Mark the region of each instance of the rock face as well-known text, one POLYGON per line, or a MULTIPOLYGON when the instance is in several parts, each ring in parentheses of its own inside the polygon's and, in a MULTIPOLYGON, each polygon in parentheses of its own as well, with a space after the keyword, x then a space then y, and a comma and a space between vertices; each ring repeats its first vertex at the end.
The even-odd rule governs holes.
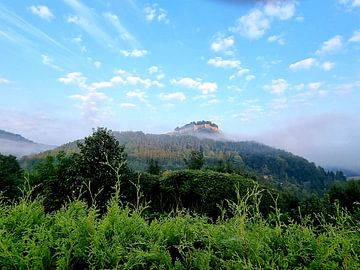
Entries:
POLYGON ((219 128, 217 124, 210 122, 212 121, 206 121, 202 121, 192 122, 181 127, 179 127, 175 128, 174 132, 170 133, 172 135, 187 135, 199 137, 214 138, 219 137, 221 133, 219 128))

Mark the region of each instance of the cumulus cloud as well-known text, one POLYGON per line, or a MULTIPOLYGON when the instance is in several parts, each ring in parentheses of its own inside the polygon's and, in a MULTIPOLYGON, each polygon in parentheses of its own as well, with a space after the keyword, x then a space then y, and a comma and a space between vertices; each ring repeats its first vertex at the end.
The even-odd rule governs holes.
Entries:
POLYGON ((146 20, 149 22, 152 22, 156 20, 156 21, 166 23, 166 24, 170 22, 169 17, 168 19, 168 14, 166 10, 162 8, 159 8, 157 4, 153 4, 153 5, 146 6, 143 11, 144 11, 146 20))
POLYGON ((181 86, 192 89, 196 89, 200 91, 203 95, 208 95, 208 94, 216 92, 218 87, 216 83, 212 82, 204 82, 200 79, 194 79, 189 77, 185 77, 178 80, 175 79, 171 80, 171 84, 181 86))
POLYGON ((184 101, 186 98, 185 94, 181 92, 174 92, 170 93, 167 94, 165 93, 160 93, 159 97, 161 100, 168 101, 184 101))
POLYGON ((220 57, 216 57, 208 60, 208 64, 213 66, 217 68, 237 68, 239 67, 241 62, 238 60, 226 60, 220 57))
POLYGON ((267 2, 264 7, 264 13, 270 17, 275 18, 281 20, 287 20, 291 18, 292 18, 295 13, 296 8, 295 3, 294 1, 288 1, 277 0, 273 1, 267 1, 267 2))
POLYGON ((356 32, 355 30, 352 36, 349 40, 349 42, 360 42, 360 30, 356 30, 356 32))
POLYGON ((315 65, 316 61, 314 58, 307 58, 302 60, 301 60, 290 65, 289 64, 289 68, 293 71, 296 71, 308 69, 315 65))
POLYGON ((261 10, 254 10, 249 13, 249 14, 242 16, 238 19, 235 27, 231 28, 231 32, 237 33, 243 36, 244 37, 251 39, 257 39, 264 35, 266 31, 270 28, 270 23, 269 19, 265 16, 261 10))
POLYGON ((81 88, 87 88, 87 83, 86 85, 87 78, 80 72, 70 72, 72 73, 68 73, 65 77, 61 77, 58 79, 61 83, 68 84, 68 85, 71 84, 75 85, 81 88))
POLYGON ((323 69, 325 71, 329 71, 333 69, 335 65, 335 63, 328 61, 325 62, 320 65, 321 69, 323 69))
POLYGON ((146 102, 147 101, 147 97, 145 92, 143 91, 137 90, 133 90, 135 91, 130 91, 126 93, 126 97, 129 98, 135 98, 142 102, 146 102))
POLYGON ((270 43, 274 43, 275 42, 279 44, 280 45, 284 45, 285 43, 285 39, 280 35, 273 35, 269 37, 268 37, 267 41, 270 43))
MULTIPOLYGON (((252 10, 248 13, 240 17, 237 21, 235 26, 229 29, 233 32, 237 33, 248 39, 257 39, 263 36, 266 32, 271 26, 272 21, 277 20, 287 20, 293 17, 295 13, 296 7, 295 1, 287 1, 276 0, 272 1, 266 1, 265 4, 259 4, 258 7, 252 10)), ((282 43, 285 41, 281 39, 277 39, 278 42, 282 43)), ((273 36, 271 40, 275 41, 273 36)))
POLYGON ((148 54, 148 51, 146 50, 141 50, 135 49, 131 51, 125 50, 121 50, 120 53, 125 57, 131 57, 138 58, 143 57, 148 54))
POLYGON ((337 51, 342 48, 343 45, 342 40, 342 36, 338 35, 337 35, 324 42, 323 43, 321 47, 316 51, 316 54, 324 54, 333 52, 337 51))
POLYGON ((149 73, 151 74, 155 74, 159 72, 159 67, 157 66, 151 66, 148 70, 149 73))
POLYGON ((282 94, 289 88, 289 85, 285 79, 274 79, 276 80, 272 80, 270 84, 264 85, 263 89, 273 94, 281 95, 282 94))
POLYGON ((235 40, 233 36, 228 36, 230 37, 219 37, 214 40, 211 44, 211 49, 215 52, 228 52, 233 48, 235 44, 235 40))
POLYGON ((110 116, 112 113, 111 105, 110 104, 113 100, 112 98, 108 97, 105 93, 97 91, 89 91, 83 94, 79 94, 71 95, 70 98, 79 101, 76 107, 80 110, 82 115, 84 119, 89 120, 95 124, 99 123, 103 120, 110 116))
POLYGON ((49 21, 54 18, 54 16, 50 9, 46 6, 42 5, 33 6, 35 5, 29 7, 29 8, 33 14, 34 14, 45 20, 49 21))

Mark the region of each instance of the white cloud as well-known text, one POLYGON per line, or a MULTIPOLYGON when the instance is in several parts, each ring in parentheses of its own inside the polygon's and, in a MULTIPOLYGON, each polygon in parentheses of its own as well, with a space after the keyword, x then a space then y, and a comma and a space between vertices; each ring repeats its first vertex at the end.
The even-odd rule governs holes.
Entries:
POLYGON ((132 109, 136 107, 136 105, 131 103, 121 103, 120 106, 125 109, 132 109))
POLYGON ((269 19, 265 16, 261 10, 256 9, 252 11, 248 14, 240 17, 237 21, 237 25, 229 30, 233 31, 231 32, 237 33, 247 38, 252 39, 257 39, 264 35, 264 34, 270 27, 270 23, 269 19))
POLYGON ((268 37, 267 41, 271 43, 276 42, 281 45, 284 45, 285 43, 285 39, 280 35, 273 35, 269 37, 268 37))
POLYGON ((290 65, 289 66, 289 67, 292 71, 296 71, 308 69, 315 65, 316 61, 314 58, 307 58, 300 61, 294 63, 290 65))
POLYGON ((110 29, 107 25, 103 23, 103 17, 99 16, 98 12, 94 9, 85 5, 84 3, 77 0, 63 0, 72 10, 74 12, 67 17, 67 22, 74 24, 78 26, 84 31, 90 35, 93 39, 107 49, 110 49, 114 51, 119 50, 118 45, 118 39, 120 38, 133 47, 140 47, 137 41, 127 30, 121 23, 116 15, 108 12, 103 14, 105 18, 115 29, 119 33, 115 36, 113 31, 109 31, 110 29))
POLYGON ((289 1, 276 0, 272 1, 268 1, 264 7, 264 13, 270 17, 275 18, 281 20, 287 20, 291 18, 292 18, 295 13, 296 6, 294 1, 289 1))
POLYGON ((130 91, 126 93, 126 97, 129 98, 135 98, 142 102, 146 102, 147 97, 145 92, 143 91, 137 90, 133 90, 135 91, 130 91))
POLYGON ((123 40, 128 42, 134 46, 139 46, 138 42, 133 35, 132 36, 129 32, 123 25, 120 21, 117 15, 113 14, 109 12, 107 12, 103 14, 104 16, 112 25, 117 31, 122 39, 123 40))
POLYGON ((149 73, 151 74, 155 74, 159 72, 159 67, 157 66, 151 66, 148 70, 149 73))
POLYGON ((43 55, 45 54, 41 55, 42 61, 43 64, 57 70, 62 71, 63 69, 53 63, 53 59, 47 55, 43 55))
POLYGON ((316 51, 316 54, 324 54, 337 51, 338 50, 342 48, 342 36, 338 35, 337 35, 326 41, 322 44, 321 48, 316 51))
POLYGON ((68 84, 73 84, 81 88, 87 88, 87 83, 86 85, 87 78, 80 72, 70 72, 72 73, 68 73, 65 77, 62 77, 58 79, 61 83, 68 84))
POLYGON ((171 82, 173 85, 177 85, 182 86, 187 88, 196 89, 202 92, 203 95, 207 95, 210 93, 216 92, 216 91, 218 87, 216 83, 212 82, 202 82, 202 80, 200 79, 195 79, 197 80, 187 77, 176 80, 175 79, 171 80, 171 82))
POLYGON ((100 68, 102 64, 100 61, 94 61, 94 65, 96 68, 100 68))
POLYGON ((50 9, 46 6, 42 5, 39 5, 35 6, 30 6, 29 8, 33 14, 34 14, 45 20, 49 21, 54 18, 54 16, 50 9))
POLYGON ((157 4, 153 4, 152 6, 146 6, 144 9, 145 16, 147 21, 150 22, 154 22, 152 21, 157 20, 158 22, 162 22, 167 24, 170 21, 168 17, 167 12, 165 9, 161 8, 158 7, 157 4))
POLYGON ((323 82, 312 82, 308 84, 308 87, 309 89, 314 91, 319 89, 321 87, 322 83, 323 82))
POLYGON ((232 80, 238 77, 241 77, 250 72, 250 70, 246 68, 238 67, 238 69, 236 73, 236 74, 230 76, 229 79, 232 80))
POLYGON ((140 77, 132 75, 126 77, 126 80, 128 84, 136 86, 137 85, 141 85, 145 88, 149 88, 154 86, 157 87, 164 87, 162 86, 164 85, 157 81, 153 81, 150 79, 144 79, 140 77))
POLYGON ((335 63, 328 61, 327 61, 323 63, 319 66, 325 71, 329 71, 333 69, 335 65, 335 63))
POLYGON ((349 8, 353 8, 360 7, 360 0, 339 0, 339 4, 340 3, 347 6, 349 8))
POLYGON ((181 92, 174 92, 172 93, 167 93, 169 94, 161 93, 159 96, 160 99, 166 101, 184 101, 186 98, 185 94, 181 92))
POLYGON ((89 91, 84 94, 79 94, 71 95, 70 98, 79 101, 79 103, 76 107, 80 110, 83 118, 90 121, 95 124, 99 123, 103 120, 107 119, 112 113, 110 104, 113 100, 109 97, 104 94, 104 93, 96 91, 89 91))
POLYGON ((0 85, 3 84, 9 84, 10 82, 10 81, 4 78, 1 78, 0 76, 0 85))
POLYGON ((267 91, 273 94, 277 94, 280 95, 284 93, 289 87, 289 85, 286 80, 282 79, 276 79, 271 81, 271 84, 266 85, 265 84, 263 88, 267 91))
POLYGON ((355 30, 352 36, 349 40, 349 42, 360 42, 360 30, 356 30, 356 32, 355 30))
POLYGON ((211 49, 215 52, 224 52, 228 51, 233 48, 235 44, 235 40, 233 36, 228 36, 230 37, 225 37, 223 38, 219 37, 214 41, 211 44, 211 49))
POLYGON ((120 53, 125 57, 132 57, 136 58, 143 57, 148 54, 148 51, 146 50, 141 50, 135 49, 131 51, 125 50, 121 50, 120 53))
MULTIPOLYGON (((236 22, 236 26, 230 29, 231 32, 237 33, 249 39, 257 39, 263 36, 267 30, 271 28, 271 22, 274 20, 281 20, 283 21, 292 18, 295 13, 296 7, 295 1, 271 0, 273 1, 263 1, 266 3, 258 6, 258 8, 252 10, 247 14, 240 17, 236 22)), ((278 39, 279 44, 285 41, 282 39, 278 39)))
POLYGON ((251 81, 255 79, 255 76, 253 75, 247 75, 246 78, 247 81, 251 81))
POLYGON ((80 72, 73 72, 69 73, 65 76, 58 79, 60 82, 69 85, 75 85, 80 88, 86 90, 93 91, 100 88, 107 88, 112 87, 116 85, 126 85, 128 82, 120 76, 116 76, 112 77, 109 81, 106 81, 94 82, 90 84, 87 84, 87 78, 80 72))
POLYGON ((238 60, 226 60, 220 57, 217 57, 210 59, 207 63, 217 68, 238 68, 240 65, 240 61, 238 60))

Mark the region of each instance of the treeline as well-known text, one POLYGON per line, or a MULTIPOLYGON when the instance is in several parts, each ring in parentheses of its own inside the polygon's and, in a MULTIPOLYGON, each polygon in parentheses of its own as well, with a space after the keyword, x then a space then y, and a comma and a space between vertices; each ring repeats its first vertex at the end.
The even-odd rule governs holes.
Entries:
POLYGON ((268 216, 276 206, 281 210, 284 221, 290 219, 299 221, 302 216, 309 215, 313 218, 321 214, 328 220, 336 212, 335 202, 346 209, 358 219, 360 215, 359 207, 360 189, 360 182, 353 181, 345 182, 341 181, 335 182, 321 195, 299 188, 295 185, 276 189, 267 181, 258 177, 256 173, 247 171, 236 165, 241 161, 235 156, 230 159, 223 159, 211 165, 207 164, 203 148, 199 146, 199 150, 193 150, 182 161, 188 169, 176 170, 165 170, 157 159, 150 159, 147 163, 147 172, 136 172, 128 166, 125 149, 108 129, 99 128, 93 134, 78 144, 79 152, 70 153, 60 152, 53 156, 49 156, 38 162, 32 170, 23 172, 14 157, 0 156, 0 189, 4 197, 15 201, 26 178, 33 190, 32 196, 39 196, 43 198, 44 207, 47 212, 56 211, 71 200, 80 199, 84 201, 90 206, 95 204, 101 211, 105 211, 107 203, 111 197, 117 185, 120 190, 121 201, 125 205, 134 205, 147 202, 147 215, 156 217, 175 210, 184 208, 215 220, 221 215, 231 216, 229 202, 236 201, 252 188, 260 184, 259 188, 263 190, 261 203, 258 208, 264 216, 268 216))
MULTIPOLYGON (((146 171, 148 166, 148 162, 152 159, 156 160, 163 170, 174 170, 185 169, 187 166, 183 159, 190 155, 193 150, 201 150, 204 156, 204 167, 212 168, 219 165, 219 163, 226 163, 238 170, 245 170, 255 173, 263 183, 268 183, 277 189, 292 188, 296 187, 321 194, 335 181, 345 181, 346 179, 342 172, 328 172, 303 158, 299 157, 287 152, 254 142, 249 142, 217 141, 209 139, 202 139, 192 136, 181 136, 163 135, 145 134, 141 132, 113 132, 112 135, 118 140, 120 144, 125 146, 125 151, 128 156, 128 164, 130 168, 136 171, 146 171)), ((56 155, 59 151, 63 151, 67 153, 80 152, 77 146, 77 142, 66 144, 59 148, 42 154, 28 157, 21 160, 22 165, 29 168, 48 155, 56 155)))

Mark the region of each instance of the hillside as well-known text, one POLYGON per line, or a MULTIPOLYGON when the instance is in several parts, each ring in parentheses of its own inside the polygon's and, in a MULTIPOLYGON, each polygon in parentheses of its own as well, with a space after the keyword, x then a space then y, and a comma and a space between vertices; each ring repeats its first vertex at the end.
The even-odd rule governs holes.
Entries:
POLYGON ((55 148, 55 146, 48 145, 37 143, 23 137, 23 136, 2 130, 0 130, 0 153, 7 155, 13 155, 17 157, 21 157, 25 155, 35 154, 51 149, 55 148))
MULTIPOLYGON (((288 186, 295 186, 321 192, 326 187, 335 180, 345 180, 341 172, 334 173, 328 172, 303 158, 282 150, 277 149, 252 141, 245 141, 241 142, 204 139, 188 135, 176 136, 168 134, 145 134, 142 132, 130 132, 112 132, 118 141, 125 146, 130 167, 136 170, 146 170, 150 159, 157 160, 162 169, 180 169, 185 167, 184 158, 188 157, 191 151, 195 149, 202 150, 205 157, 205 167, 210 167, 219 166, 220 162, 226 163, 239 170, 247 170, 257 174, 262 182, 268 183, 278 188, 282 188, 288 186)), ((66 152, 77 152, 77 142, 71 142, 53 150, 44 152, 40 154, 25 157, 21 160, 23 167, 30 167, 38 160, 48 155, 57 153, 62 150, 66 152)))

